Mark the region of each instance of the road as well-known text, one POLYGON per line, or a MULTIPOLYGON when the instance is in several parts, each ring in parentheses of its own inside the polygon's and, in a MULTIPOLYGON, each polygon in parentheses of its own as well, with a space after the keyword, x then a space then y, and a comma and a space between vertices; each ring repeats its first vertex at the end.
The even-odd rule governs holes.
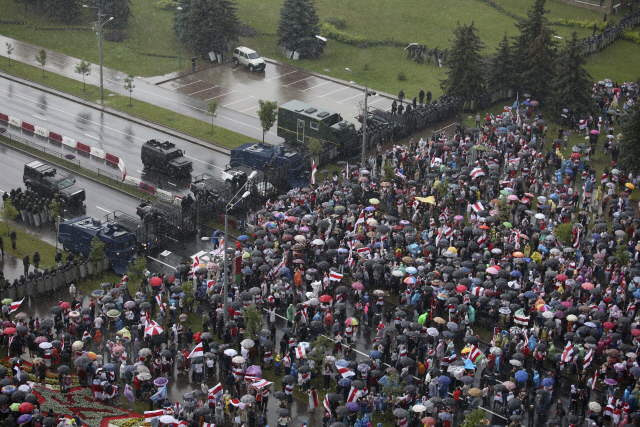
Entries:
MULTIPOLYGON (((163 133, 96 110, 91 109, 63 98, 40 91, 12 81, 0 78, 0 112, 19 118, 34 125, 39 126, 118 156, 124 161, 129 175, 138 177, 157 186, 159 176, 144 173, 139 151, 143 143, 150 139, 170 140, 176 143, 194 163, 193 176, 204 173, 217 174, 228 162, 228 157, 206 148, 184 141, 178 141, 163 133)), ((21 133, 22 137, 65 153, 77 154, 75 150, 30 134, 13 129, 13 133, 21 133)), ((188 192, 188 182, 173 182, 165 178, 163 188, 175 194, 184 194, 188 192)), ((92 157, 88 161, 93 166, 110 170, 105 161, 92 157)))

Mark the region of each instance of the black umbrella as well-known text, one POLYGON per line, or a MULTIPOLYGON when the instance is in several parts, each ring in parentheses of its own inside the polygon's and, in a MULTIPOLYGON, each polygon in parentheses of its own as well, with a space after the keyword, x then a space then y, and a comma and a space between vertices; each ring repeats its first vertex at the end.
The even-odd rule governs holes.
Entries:
POLYGON ((328 393, 326 396, 329 402, 338 402, 341 400, 341 396, 339 394, 335 393, 328 393))
POLYGON ((296 378, 290 375, 286 375, 282 378, 282 382, 286 384, 293 384, 296 382, 296 378))
POLYGON ((350 410, 345 406, 338 406, 335 411, 337 415, 341 416, 345 416, 349 414, 350 412, 350 410))

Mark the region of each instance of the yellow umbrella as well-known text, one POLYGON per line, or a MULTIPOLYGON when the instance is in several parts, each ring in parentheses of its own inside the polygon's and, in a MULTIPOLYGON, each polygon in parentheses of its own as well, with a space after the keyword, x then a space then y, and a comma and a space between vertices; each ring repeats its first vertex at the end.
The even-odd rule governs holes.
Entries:
POLYGON ((377 198, 373 198, 369 200, 369 204, 370 202, 373 206, 374 205, 380 204, 380 202, 377 198))
POLYGON ((435 204, 435 197, 433 196, 432 196, 425 197, 416 197, 416 201, 417 200, 424 203, 435 204))
POLYGON ((472 348, 466 347, 468 348, 464 348, 461 352, 463 354, 465 354, 470 353, 471 349, 472 348))
POLYGON ((631 183, 626 183, 626 187, 632 190, 635 189, 635 185, 631 183))
POLYGON ((453 253, 456 253, 456 255, 458 251, 457 248, 453 247, 450 247, 446 250, 453 253))

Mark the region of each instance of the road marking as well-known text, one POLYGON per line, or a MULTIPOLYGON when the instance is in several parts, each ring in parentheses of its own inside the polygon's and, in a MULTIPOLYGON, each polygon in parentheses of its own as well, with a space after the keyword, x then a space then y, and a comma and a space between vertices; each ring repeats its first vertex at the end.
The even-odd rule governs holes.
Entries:
POLYGON ((351 97, 344 99, 341 101, 337 101, 338 104, 339 102, 339 104, 343 102, 347 101, 354 98, 363 96, 363 94, 359 94, 355 95, 351 97))
POLYGON ((202 80, 196 80, 196 81, 179 86, 168 90, 174 90, 174 91, 185 87, 199 82, 202 82, 202 80))
POLYGON ((222 170, 223 168, 219 166, 212 164, 211 164, 200 159, 191 157, 192 156, 187 156, 183 154, 183 156, 193 160, 198 161, 207 165, 212 166, 218 168, 222 170))
POLYGON ((379 98, 373 101, 369 102, 368 103, 369 106, 375 103, 383 100, 387 98, 379 98))
POLYGON ((89 137, 96 140, 99 140, 99 138, 88 134, 85 134, 85 136, 89 137))
POLYGON ((349 87, 343 87, 341 88, 336 90, 325 94, 318 97, 321 98, 322 98, 337 92, 347 89, 349 87))
POLYGON ((235 71, 239 69, 244 68, 243 66, 239 66, 237 67, 232 69, 231 71, 235 71))
POLYGON ((255 106, 253 106, 244 110, 239 111, 242 113, 243 113, 247 111, 255 109, 255 106))
POLYGON ((99 206, 97 206, 95 207, 101 210, 106 212, 111 213, 112 211, 106 209, 99 206))
POLYGON ((277 76, 266 80, 264 81, 271 81, 287 75, 297 72, 297 70, 296 70, 283 74, 277 76))
POLYGON ((166 266, 175 270, 177 268, 175 267, 157 259, 150 256, 147 256, 147 258, 157 262, 161 264, 166 266))
POLYGON ((142 174, 143 172, 139 170, 137 170, 137 172, 142 174))
POLYGON ((187 94, 187 96, 191 96, 196 94, 202 92, 219 87, 216 85, 202 90, 201 90, 191 93, 187 94))
POLYGON ((169 184, 175 186, 176 186, 178 185, 170 182, 166 182, 169 184))
POLYGON ((329 81, 322 83, 315 86, 313 86, 309 88, 301 90, 300 91, 302 92, 319 87, 324 85, 330 83, 329 81))
POLYGON ((309 76, 309 77, 303 79, 287 84, 283 85, 284 87, 288 86, 307 80, 312 78, 315 76, 309 76))
MULTIPOLYGON (((146 141, 145 139, 129 134, 120 130, 108 127, 101 123, 90 120, 77 115, 75 115, 64 110, 48 105, 47 104, 47 108, 53 110, 60 112, 75 118, 83 120, 84 122, 99 126, 99 127, 128 136, 135 138, 142 141, 146 141)), ((45 104, 34 99, 32 99, 26 96, 20 95, 13 93, 12 96, 24 99, 32 102, 38 105, 45 105, 45 104)), ((9 93, 9 91, 2 89, 0 89, 1 92, 9 93)))
POLYGON ((46 121, 47 119, 36 115, 32 115, 32 116, 41 120, 42 120, 46 121))
POLYGON ((223 96, 233 93, 237 92, 233 90, 232 91, 215 96, 211 98, 205 100, 205 101, 209 101, 209 100, 217 98, 221 96, 223 96))
POLYGON ((251 98, 253 98, 253 96, 249 96, 249 97, 236 101, 233 102, 225 105, 222 107, 224 108, 228 107, 230 105, 247 100, 251 98))

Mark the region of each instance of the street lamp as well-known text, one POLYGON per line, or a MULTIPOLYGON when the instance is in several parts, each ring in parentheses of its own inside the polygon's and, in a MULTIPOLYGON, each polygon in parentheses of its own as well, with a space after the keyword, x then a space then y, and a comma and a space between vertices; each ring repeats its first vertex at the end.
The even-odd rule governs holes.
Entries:
POLYGON ((367 137, 366 128, 367 124, 368 104, 368 98, 369 94, 368 89, 368 83, 367 79, 361 76, 354 72, 349 68, 345 68, 348 72, 356 76, 365 81, 365 98, 364 109, 362 131, 363 129, 363 138, 361 158, 362 167, 366 169, 366 145, 367 137))
POLYGON ((101 1, 97 1, 98 5, 97 7, 91 7, 87 5, 83 5, 84 8, 91 8, 98 9, 98 25, 99 49, 100 71, 100 96, 102 101, 104 100, 103 81, 103 71, 102 48, 102 26, 115 19, 111 16, 106 22, 102 23, 102 17, 106 15, 101 14, 101 1))
POLYGON ((228 281, 228 256, 226 252, 226 247, 228 235, 228 213, 230 209, 234 207, 242 200, 250 196, 250 191, 246 191, 236 200, 241 191, 243 191, 248 184, 254 179, 258 172, 254 171, 249 176, 247 180, 234 196, 230 199, 226 206, 225 211, 224 247, 220 248, 223 254, 224 270, 224 319, 226 324, 229 316, 228 307, 229 279, 228 281))
POLYGON ((178 27, 179 55, 179 68, 181 68, 181 30, 180 21, 181 13, 183 9, 183 8, 179 6, 176 8, 178 11, 178 27))

